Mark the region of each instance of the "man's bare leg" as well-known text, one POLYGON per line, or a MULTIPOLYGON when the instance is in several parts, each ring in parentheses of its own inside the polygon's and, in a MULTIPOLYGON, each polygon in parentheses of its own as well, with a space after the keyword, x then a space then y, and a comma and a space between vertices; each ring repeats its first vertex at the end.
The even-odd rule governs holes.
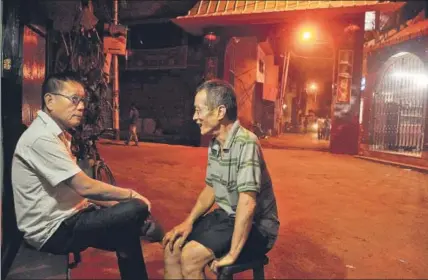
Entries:
POLYGON ((172 251, 170 250, 169 245, 165 247, 164 252, 164 279, 183 279, 183 276, 181 266, 181 260, 182 250, 179 246, 178 242, 175 242, 175 244, 172 251))
POLYGON ((205 266, 213 260, 215 259, 213 252, 199 243, 194 241, 191 241, 185 245, 182 251, 181 256, 181 271, 184 279, 205 279, 204 270, 205 266))

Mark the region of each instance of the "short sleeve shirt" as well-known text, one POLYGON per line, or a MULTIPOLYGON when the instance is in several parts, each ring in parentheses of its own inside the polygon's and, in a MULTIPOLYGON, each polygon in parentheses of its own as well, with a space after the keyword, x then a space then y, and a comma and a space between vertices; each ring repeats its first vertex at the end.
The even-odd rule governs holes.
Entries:
POLYGON ((271 248, 276 240, 278 234, 279 224, 277 206, 271 179, 265 163, 260 145, 257 137, 251 132, 244 128, 236 121, 233 125, 223 147, 222 152, 220 152, 221 147, 218 141, 214 139, 210 142, 208 153, 208 159, 206 179, 206 184, 214 188, 216 203, 231 216, 235 216, 240 192, 245 192, 252 191, 257 193, 256 206, 256 210, 253 222, 263 235, 269 239, 268 247, 271 248))
POLYGON ((58 228, 63 221, 88 206, 88 201, 62 182, 81 171, 70 152, 69 142, 64 139, 66 135, 49 115, 40 110, 37 117, 22 135, 17 144, 12 161, 12 181, 15 207, 18 229, 24 233, 24 240, 39 250, 49 238, 58 228))

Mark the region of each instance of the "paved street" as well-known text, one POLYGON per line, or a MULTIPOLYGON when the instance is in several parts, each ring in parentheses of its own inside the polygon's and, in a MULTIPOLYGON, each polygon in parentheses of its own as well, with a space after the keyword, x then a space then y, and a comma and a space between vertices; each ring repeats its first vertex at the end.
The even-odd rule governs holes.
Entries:
MULTIPOLYGON (((279 206, 279 214, 281 222, 280 235, 274 249, 269 253, 270 263, 265 269, 267 278, 428 278, 428 175, 391 166, 383 165, 343 155, 333 155, 326 152, 303 150, 265 149, 265 155, 272 178, 279 206)), ((203 188, 207 153, 206 148, 198 148, 140 143, 140 147, 126 146, 114 143, 100 145, 101 153, 113 171, 120 186, 134 188, 152 200, 154 214, 168 229, 181 222, 190 210, 199 192, 203 188)), ((117 279, 119 275, 114 254, 91 249, 82 254, 83 262, 72 273, 72 279, 117 279)), ((143 246, 150 279, 160 279, 163 275, 162 250, 159 244, 148 244, 143 246)), ((247 279, 252 275, 245 273, 238 276, 247 279)))
POLYGON ((306 134, 298 133, 288 133, 282 134, 277 137, 268 137, 270 138, 260 140, 262 144, 265 148, 279 149, 300 150, 326 151, 330 150, 329 149, 329 141, 325 140, 318 140, 317 133, 310 132, 306 134))

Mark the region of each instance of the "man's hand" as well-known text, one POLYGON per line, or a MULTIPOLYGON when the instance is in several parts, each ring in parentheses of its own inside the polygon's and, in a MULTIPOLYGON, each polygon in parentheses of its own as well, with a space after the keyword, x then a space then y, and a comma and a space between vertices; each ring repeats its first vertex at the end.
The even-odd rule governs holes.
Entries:
POLYGON ((147 204, 149 212, 151 212, 151 202, 145 197, 136 192, 137 191, 131 190, 130 200, 131 199, 138 199, 145 203, 146 204, 147 204))
POLYGON ((184 222, 178 225, 166 234, 162 241, 162 244, 164 248, 169 245, 169 248, 172 253, 174 245, 175 242, 179 242, 178 244, 181 249, 183 245, 193 228, 193 223, 188 221, 184 221, 184 222))
POLYGON ((210 267, 212 271, 216 274, 218 273, 218 269, 225 266, 231 265, 236 262, 236 258, 229 254, 225 255, 225 256, 218 260, 215 260, 212 262, 210 267))

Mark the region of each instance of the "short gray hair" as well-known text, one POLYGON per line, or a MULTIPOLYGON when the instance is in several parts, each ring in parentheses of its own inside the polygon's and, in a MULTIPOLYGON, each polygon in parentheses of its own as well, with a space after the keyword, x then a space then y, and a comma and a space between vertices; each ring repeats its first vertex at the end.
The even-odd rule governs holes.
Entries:
POLYGON ((206 81, 198 87, 196 91, 197 93, 205 90, 207 95, 207 105, 210 110, 217 108, 219 106, 224 105, 226 108, 226 115, 229 120, 234 121, 237 119, 237 109, 236 95, 234 89, 230 84, 225 81, 216 79, 206 81))

